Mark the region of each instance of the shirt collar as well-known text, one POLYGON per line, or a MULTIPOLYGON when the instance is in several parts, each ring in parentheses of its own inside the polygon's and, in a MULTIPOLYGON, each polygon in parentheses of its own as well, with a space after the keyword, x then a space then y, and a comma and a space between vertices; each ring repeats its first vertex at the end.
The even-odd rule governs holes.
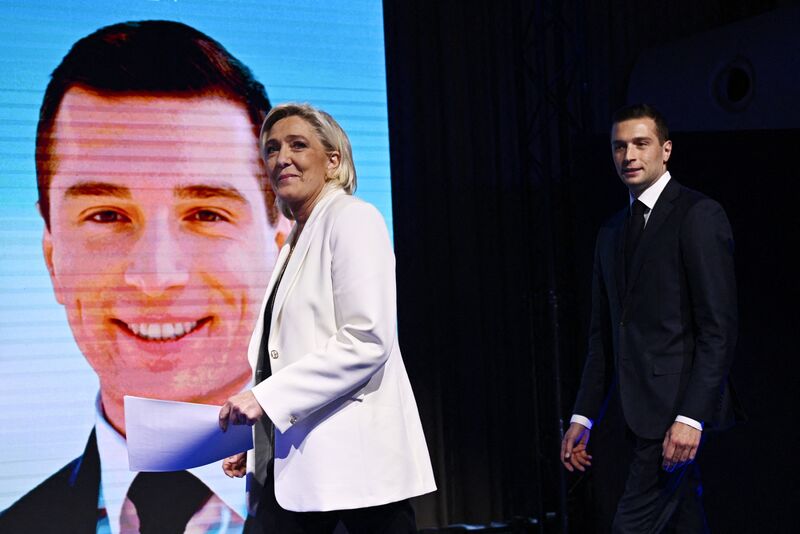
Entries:
MULTIPOLYGON (((104 416, 99 394, 96 401, 96 420, 95 425, 101 472, 101 491, 112 534, 118 534, 119 530, 121 510, 129 488, 137 473, 129 470, 127 448, 125 438, 114 429, 104 416)), ((218 461, 214 463, 187 470, 210 488, 210 490, 242 518, 246 517, 247 505, 244 479, 226 477, 218 461)))
MULTIPOLYGON (((661 194, 670 180, 671 178, 669 171, 667 171, 647 188, 637 199, 644 204, 649 210, 652 210, 661 194)), ((629 195, 629 205, 632 205, 637 198, 630 194, 629 195)))

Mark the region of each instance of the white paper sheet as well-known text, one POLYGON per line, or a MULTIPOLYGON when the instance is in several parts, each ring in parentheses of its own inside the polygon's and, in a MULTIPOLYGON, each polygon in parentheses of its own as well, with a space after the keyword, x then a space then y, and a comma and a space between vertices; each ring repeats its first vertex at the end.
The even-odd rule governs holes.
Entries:
POLYGON ((192 468, 214 462, 253 447, 251 427, 246 425, 231 425, 224 434, 218 424, 219 406, 124 396, 126 431, 130 471, 172 471, 192 468))

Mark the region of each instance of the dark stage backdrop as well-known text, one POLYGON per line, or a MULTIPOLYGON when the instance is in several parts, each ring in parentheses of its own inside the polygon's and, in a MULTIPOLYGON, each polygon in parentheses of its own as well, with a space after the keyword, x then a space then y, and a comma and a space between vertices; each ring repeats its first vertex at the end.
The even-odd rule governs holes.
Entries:
POLYGON ((458 522, 482 522, 516 513, 535 514, 556 509, 558 477, 553 463, 533 461, 546 458, 559 440, 555 420, 540 418, 539 403, 547 401, 552 374, 535 366, 550 366, 552 360, 537 353, 548 350, 542 323, 546 310, 547 259, 541 197, 529 173, 526 142, 530 135, 522 65, 526 35, 515 21, 521 9, 517 2, 486 3, 470 9, 455 2, 388 2, 384 3, 394 214, 402 223, 395 226, 399 303, 399 331, 434 461, 439 492, 417 502, 420 527, 458 522))
MULTIPOLYGON (((393 198, 399 293, 399 330, 434 461, 439 492, 416 501, 420 526, 489 522, 521 516, 537 519, 540 531, 602 532, 602 505, 607 506, 608 463, 616 458, 619 445, 599 428, 591 443, 606 460, 585 476, 565 476, 557 460, 561 428, 569 416, 585 353, 591 265, 595 235, 601 222, 624 205, 626 192, 613 173, 606 132, 611 111, 625 103, 628 77, 641 50, 797 2, 655 2, 639 10, 633 2, 433 2, 384 2, 393 198)), ((792 209, 800 189, 794 146, 799 130, 675 132, 672 170, 677 179, 718 199, 728 211, 737 241, 741 334, 733 378, 750 420, 722 435, 708 437, 700 456, 709 522, 715 532, 788 532, 791 503, 798 503, 798 460, 788 450, 797 431, 786 432, 786 416, 797 410, 795 349, 792 338, 798 290, 790 257, 797 244, 797 224, 792 209)), ((797 73, 786 72, 790 83, 798 84, 797 73)))

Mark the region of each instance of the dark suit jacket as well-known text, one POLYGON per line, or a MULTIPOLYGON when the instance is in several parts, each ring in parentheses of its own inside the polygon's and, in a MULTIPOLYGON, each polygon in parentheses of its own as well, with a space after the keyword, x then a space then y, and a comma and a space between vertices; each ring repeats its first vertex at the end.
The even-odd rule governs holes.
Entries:
POLYGON ((29 534, 84 534, 96 532, 98 517, 97 507, 100 481, 100 462, 94 429, 90 436, 83 455, 70 463, 29 492, 0 514, 0 533, 29 534))
POLYGON ((678 414, 692 418, 713 428, 730 425, 738 408, 732 398, 728 377, 737 338, 737 305, 733 258, 733 238, 727 217, 719 204, 697 192, 682 186, 672 178, 652 210, 631 263, 629 280, 625 280, 624 251, 629 209, 624 209, 601 227, 597 239, 594 264, 591 320, 588 353, 574 412, 597 420, 612 382, 618 387, 625 422, 636 435, 648 439, 661 439, 678 414))
MULTIPOLYGON (((0 534, 95 534, 99 520, 97 508, 100 484, 100 462, 95 431, 92 430, 83 454, 68 464, 17 501, 9 508, 0 513, 0 534)), ((260 531, 249 516, 244 528, 244 533, 260 531)))

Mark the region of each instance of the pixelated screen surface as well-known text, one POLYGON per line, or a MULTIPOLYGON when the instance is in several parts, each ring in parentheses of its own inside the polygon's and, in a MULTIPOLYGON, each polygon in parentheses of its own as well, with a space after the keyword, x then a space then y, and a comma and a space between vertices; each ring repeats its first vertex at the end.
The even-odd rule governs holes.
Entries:
MULTIPOLYGON (((357 195, 377 206, 392 233, 388 135, 381 3, 370 0, 293 1, 261 0, 8 1, 0 2, 2 56, 0 86, 0 378, 0 511, 82 454, 97 417, 100 382, 105 390, 200 401, 248 371, 245 351, 282 233, 268 217, 257 181, 255 145, 246 111, 224 99, 125 94, 112 97, 78 89, 68 93, 60 107, 50 195, 51 227, 47 231, 37 208, 36 133, 39 111, 50 75, 75 42, 105 26, 128 21, 161 20, 182 22, 219 42, 262 82, 273 105, 288 101, 308 102, 331 113, 350 135, 359 181, 357 195)), ((106 409, 115 429, 123 424, 106 409)))

